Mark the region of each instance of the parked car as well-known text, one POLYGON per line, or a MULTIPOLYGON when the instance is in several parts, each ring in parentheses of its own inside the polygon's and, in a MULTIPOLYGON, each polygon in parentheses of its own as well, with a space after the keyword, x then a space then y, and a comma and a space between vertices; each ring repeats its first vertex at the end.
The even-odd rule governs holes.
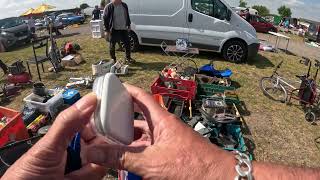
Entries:
POLYGON ((37 19, 36 18, 35 23, 36 30, 41 30, 46 28, 45 25, 45 21, 42 19, 37 19))
POLYGON ((16 18, 8 18, 1 20, 0 21, 0 34, 1 40, 0 42, 4 49, 7 50, 12 47, 21 43, 29 43, 32 37, 32 34, 29 29, 27 24, 20 18, 14 17, 16 18))
POLYGON ((251 15, 251 19, 250 24, 255 28, 257 32, 268 33, 269 31, 274 32, 278 32, 278 29, 271 23, 267 21, 263 18, 257 15, 251 15))
POLYGON ((136 50, 139 45, 159 46, 164 40, 168 44, 174 44, 177 38, 187 38, 192 46, 204 51, 212 51, 222 53, 225 59, 238 63, 243 62, 252 57, 256 56, 259 47, 259 43, 255 29, 248 23, 234 12, 228 4, 223 0, 212 0, 208 1, 198 0, 161 0, 140 0, 140 4, 135 0, 125 0, 129 8, 132 23, 130 37, 132 50, 136 50))
POLYGON ((320 25, 319 25, 312 23, 311 23, 309 27, 307 32, 306 33, 305 38, 309 40, 310 41, 312 41, 320 43, 320 25))
POLYGON ((57 18, 61 19, 63 24, 64 25, 66 26, 76 24, 83 24, 85 22, 85 18, 84 16, 80 16, 76 15, 73 13, 64 13, 59 15, 58 14, 57 18))

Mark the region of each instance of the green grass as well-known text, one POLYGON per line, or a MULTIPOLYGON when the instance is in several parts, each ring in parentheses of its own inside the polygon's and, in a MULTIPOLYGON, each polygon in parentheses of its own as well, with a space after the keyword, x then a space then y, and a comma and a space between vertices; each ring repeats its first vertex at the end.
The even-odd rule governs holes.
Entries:
MULTIPOLYGON (((194 59, 199 66, 207 63, 209 59, 216 59, 215 64, 218 69, 229 68, 234 72, 232 79, 240 85, 238 93, 242 101, 244 101, 249 112, 244 115, 244 119, 250 130, 245 136, 251 141, 251 146, 254 147, 254 154, 256 159, 262 161, 267 161, 293 165, 316 167, 320 164, 320 157, 319 152, 313 140, 320 136, 319 126, 312 126, 304 120, 304 113, 299 107, 294 105, 290 106, 272 101, 264 96, 259 87, 259 81, 262 77, 271 75, 275 65, 284 60, 283 67, 280 72, 286 77, 295 80, 295 75, 300 75, 306 72, 307 68, 299 63, 299 58, 281 53, 279 54, 262 52, 253 60, 247 64, 235 64, 224 61, 219 57, 212 53, 202 53, 194 59)), ((79 43, 83 50, 80 52, 86 61, 86 63, 72 69, 66 69, 58 74, 50 73, 46 73, 42 74, 43 80, 48 87, 64 86, 70 77, 78 77, 91 75, 91 64, 102 59, 109 59, 107 43, 102 39, 93 39, 88 36, 79 35, 58 40, 60 44, 65 41, 71 41, 79 43)), ((160 48, 145 47, 140 51, 133 54, 133 58, 137 60, 138 63, 130 67, 130 75, 121 78, 122 80, 143 88, 148 91, 153 81, 157 76, 158 72, 165 66, 174 61, 175 57, 168 57, 162 54, 160 48)), ((26 60, 27 58, 32 56, 32 51, 31 46, 10 52, 0 54, 0 59, 8 63, 18 59, 26 60)), ((7 107, 13 108, 17 110, 21 108, 23 103, 22 99, 31 92, 31 88, 25 88, 20 95, 15 98, 7 107)), ((34 79, 37 80, 36 71, 32 68, 34 79)), ((117 52, 118 57, 124 57, 123 52, 117 52)), ((83 95, 90 91, 81 91, 83 95)))

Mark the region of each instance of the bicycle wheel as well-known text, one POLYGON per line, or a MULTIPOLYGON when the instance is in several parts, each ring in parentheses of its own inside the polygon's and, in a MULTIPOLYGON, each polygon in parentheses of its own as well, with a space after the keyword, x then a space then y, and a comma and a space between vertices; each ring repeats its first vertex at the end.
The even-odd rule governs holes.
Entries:
POLYGON ((309 111, 305 113, 305 118, 308 122, 313 123, 317 122, 316 121, 316 116, 314 112, 310 111, 309 111))
POLYGON ((279 86, 276 81, 276 79, 269 77, 265 77, 261 79, 260 83, 260 87, 264 94, 265 95, 273 100, 283 102, 281 103, 285 103, 287 99, 287 92, 285 88, 280 84, 279 86))

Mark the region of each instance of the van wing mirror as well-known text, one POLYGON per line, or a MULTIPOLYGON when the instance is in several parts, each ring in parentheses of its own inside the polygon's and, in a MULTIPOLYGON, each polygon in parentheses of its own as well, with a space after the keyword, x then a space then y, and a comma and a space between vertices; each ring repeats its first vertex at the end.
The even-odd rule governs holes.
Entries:
POLYGON ((227 14, 226 20, 229 21, 231 21, 232 13, 232 11, 228 9, 227 14))

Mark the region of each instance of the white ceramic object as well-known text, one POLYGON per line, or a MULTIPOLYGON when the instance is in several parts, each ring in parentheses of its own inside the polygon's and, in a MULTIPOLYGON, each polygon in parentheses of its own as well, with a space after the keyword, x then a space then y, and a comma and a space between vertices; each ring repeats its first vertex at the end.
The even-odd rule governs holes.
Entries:
POLYGON ((95 113, 93 122, 97 132, 106 137, 106 139, 114 143, 128 145, 132 143, 134 137, 133 116, 133 105, 132 98, 116 75, 108 72, 105 76, 98 77, 95 81, 93 86, 93 90, 96 94, 98 98, 98 105, 95 113))

